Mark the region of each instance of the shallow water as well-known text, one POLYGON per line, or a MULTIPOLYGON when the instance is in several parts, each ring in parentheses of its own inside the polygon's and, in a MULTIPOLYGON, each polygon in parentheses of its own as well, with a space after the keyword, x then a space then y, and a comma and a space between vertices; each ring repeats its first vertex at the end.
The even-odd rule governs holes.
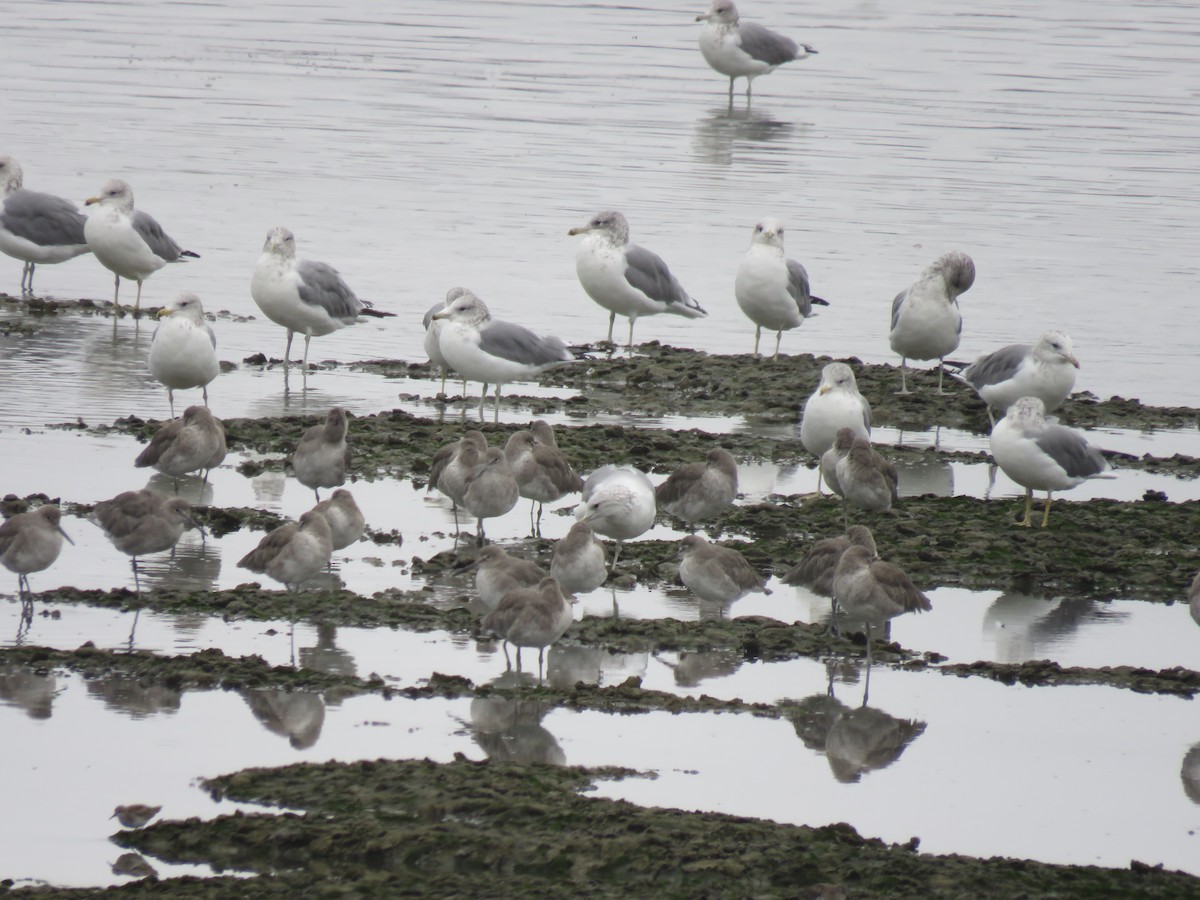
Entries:
MULTIPOLYGON (((13 2, 1 68, 7 152, 24 164, 27 186, 83 201, 110 177, 126 177, 143 207, 202 259, 155 273, 142 290, 147 306, 194 289, 216 317, 220 359, 237 364, 209 387, 220 417, 394 409, 473 421, 474 408, 434 403, 438 383, 327 367, 301 380, 242 362, 255 352, 280 357, 285 336, 257 312, 247 286, 267 228, 283 223, 295 231, 301 255, 333 262, 362 296, 399 315, 313 340, 312 360, 423 359, 420 315, 453 284, 472 286, 500 315, 579 343, 603 337, 606 317, 578 288, 570 229, 604 207, 624 210, 636 239, 660 253, 709 312, 709 319, 643 318, 634 336, 717 352, 748 352, 754 333, 732 299, 732 278, 754 222, 774 214, 830 307, 783 340, 783 350, 893 362, 885 337, 891 298, 943 251, 962 248, 975 258, 979 279, 963 299, 962 360, 1057 326, 1071 333, 1082 364, 1077 389, 1196 407, 1193 342, 1196 208, 1185 186, 1194 172, 1200 10, 1183 2, 1104 8, 1074 0, 951 10, 932 2, 799 12, 781 0, 760 0, 742 12, 819 48, 821 54, 759 80, 750 106, 699 58, 693 9, 415 0, 390 13, 371 3, 207 4, 77 3, 13 2)), ((1180 788, 1179 763, 1200 734, 1182 701, 1103 688, 1023 688, 876 668, 870 698, 893 717, 926 723, 895 764, 849 781, 789 723, 734 715, 612 716, 556 710, 509 727, 508 713, 463 701, 354 700, 292 712, 222 692, 145 695, 59 673, 42 682, 7 673, 0 708, 7 757, 0 779, 0 876, 75 884, 112 883, 111 809, 120 802, 162 802, 169 817, 220 813, 194 779, 246 767, 306 759, 506 753, 515 758, 631 766, 660 776, 601 787, 608 796, 817 824, 848 820, 864 834, 900 841, 919 833, 923 850, 1126 866, 1131 858, 1196 871, 1198 809, 1180 788)), ((152 324, 75 314, 25 320, 5 304, 0 325, 28 325, 0 338, 0 491, 89 503, 147 483, 135 439, 45 428, 49 424, 166 417, 166 397, 144 369, 152 324)), ((1074 600, 935 588, 933 614, 895 621, 892 639, 960 661, 1054 658, 1064 665, 1199 666, 1197 634, 1184 608, 1100 597, 1074 600)), ((415 685, 435 670, 489 682, 504 670, 499 648, 463 637, 141 613, 133 645, 169 655, 208 647, 415 685)), ((617 656, 567 643, 548 654, 550 681, 618 683, 635 674, 651 689, 770 702, 824 696, 824 668, 808 660, 760 665, 721 655, 617 656)), ((452 546, 450 507, 390 478, 351 485, 373 528, 404 532, 403 545, 358 544, 338 554, 334 576, 355 592, 427 587, 410 564, 452 546)), ((582 597, 576 614, 662 616, 770 615, 784 620, 823 621, 828 601, 772 582, 772 596, 751 595, 724 609, 700 604, 680 587, 643 586, 582 597)), ((142 587, 225 588, 256 579, 234 564, 261 536, 246 530, 203 541, 189 532, 175 553, 146 559, 142 587)), ((188 499, 296 516, 312 504, 311 493, 276 472, 244 478, 235 453, 206 485, 184 480, 188 499)), ((75 544, 33 586, 133 587, 129 565, 90 523, 66 518, 75 544)), ((58 647, 129 645, 133 613, 50 604, 22 640, 58 647)), ((985 494, 987 468, 935 457, 902 473, 904 494, 985 494)), ((794 435, 790 427, 739 418, 550 415, 552 422, 794 435)), ((1199 483, 1129 471, 1082 486, 1063 499, 1135 499, 1151 488, 1176 501, 1200 499, 1199 483)), ((112 276, 86 257, 36 272, 39 294, 111 300, 112 276)), ((1200 456, 1200 432, 1097 430, 1093 442, 1123 453, 1200 456)), ((744 502, 814 489, 814 469, 748 463, 740 470, 744 502)), ((877 442, 984 452, 986 435, 878 429, 877 442)), ((524 503, 488 530, 511 547, 529 532, 524 503)), ((0 600, 0 643, 16 639, 18 604, 0 600)), ((434 580, 430 603, 462 603, 461 585, 434 580)), ((21 264, 0 255, 0 288, 17 290, 21 264)), ((523 396, 571 397, 572 389, 519 385, 523 396)), ((989 495, 1018 502, 1019 490, 1002 475, 989 495)), ((549 515, 542 534, 558 538, 572 520, 549 515)), ((838 683, 839 702, 856 706, 861 685, 838 683)), ((502 421, 526 422, 528 408, 502 406, 502 421)))

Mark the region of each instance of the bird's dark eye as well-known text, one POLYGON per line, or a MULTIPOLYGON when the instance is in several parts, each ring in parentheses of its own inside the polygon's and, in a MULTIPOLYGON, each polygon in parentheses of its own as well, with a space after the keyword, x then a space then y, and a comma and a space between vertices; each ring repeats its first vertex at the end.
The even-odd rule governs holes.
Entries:
POLYGON ((763 226, 760 224, 755 226, 755 231, 759 233, 763 232, 763 226))

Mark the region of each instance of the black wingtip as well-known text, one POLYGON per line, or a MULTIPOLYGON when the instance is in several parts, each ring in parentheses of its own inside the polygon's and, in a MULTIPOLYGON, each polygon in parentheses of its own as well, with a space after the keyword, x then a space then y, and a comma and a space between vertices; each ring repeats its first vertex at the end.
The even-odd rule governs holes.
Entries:
POLYGON ((378 310, 368 305, 365 305, 360 311, 360 315, 365 316, 379 318, 394 317, 398 314, 395 313, 378 310))
POLYGON ((820 297, 810 295, 810 299, 811 303, 824 306, 828 306, 830 305, 828 301, 820 297))
POLYGON ((180 257, 186 257, 199 259, 200 255, 199 254, 189 250, 180 250, 180 257))
POLYGON ((576 360, 585 359, 591 359, 594 348, 590 345, 568 345, 567 350, 574 356, 576 360))

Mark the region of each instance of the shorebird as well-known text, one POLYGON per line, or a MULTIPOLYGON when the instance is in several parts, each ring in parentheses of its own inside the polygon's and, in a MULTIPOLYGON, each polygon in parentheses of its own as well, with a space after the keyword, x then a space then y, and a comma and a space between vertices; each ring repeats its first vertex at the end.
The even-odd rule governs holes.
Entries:
POLYGON ((577 276, 585 292, 599 305, 610 312, 607 342, 611 344, 615 317, 619 314, 629 319, 628 351, 633 350, 633 328, 638 317, 663 313, 670 313, 690 318, 707 317, 706 311, 686 292, 661 258, 638 245, 629 242, 629 227, 626 219, 620 212, 609 211, 596 214, 586 225, 568 230, 570 236, 584 235, 576 254, 577 276))
POLYGON ((148 367, 153 377, 167 388, 171 414, 174 418, 173 391, 201 387, 204 405, 208 405, 207 386, 219 373, 219 365, 216 354, 216 336, 206 320, 200 298, 194 293, 182 292, 158 312, 160 323, 154 333, 148 355, 148 367))
POLYGON ((646 475, 633 467, 610 465, 593 472, 585 481, 581 502, 576 508, 574 514, 577 520, 587 522, 595 533, 615 539, 617 544, 612 563, 614 571, 624 541, 641 535, 653 526, 657 510, 654 486, 646 475))
POLYGON ((18 593, 22 603, 22 622, 31 621, 33 600, 28 578, 28 574, 45 570, 56 561, 61 551, 63 540, 74 543, 61 527, 61 511, 59 506, 47 504, 30 511, 12 516, 0 526, 0 562, 10 571, 18 574, 18 593))
POLYGON ((337 487, 345 483, 347 468, 350 462, 350 452, 347 442, 348 412, 340 407, 334 407, 328 412, 325 423, 309 427, 300 439, 291 460, 294 473, 298 481, 305 486, 313 489, 317 499, 320 503, 319 488, 337 487))
POLYGON ((951 252, 942 256, 921 273, 918 281, 897 295, 893 300, 889 341, 892 350, 901 356, 902 387, 898 394, 907 394, 906 375, 906 359, 926 360, 939 359, 938 394, 943 393, 944 357, 957 348, 961 337, 962 320, 957 298, 971 287, 975 278, 975 266, 970 257, 962 252, 951 252))
POLYGON ((343 488, 337 488, 327 500, 320 501, 311 509, 325 517, 330 527, 332 550, 337 551, 345 548, 358 541, 365 532, 366 524, 365 518, 350 491, 343 488))
POLYGON ((284 360, 285 374, 289 365, 292 340, 296 333, 304 334, 305 341, 303 371, 307 375, 309 346, 312 336, 323 336, 355 323, 362 317, 389 318, 396 314, 374 309, 370 303, 357 297, 334 268, 323 262, 297 259, 293 232, 283 227, 275 227, 269 231, 251 281, 251 296, 266 317, 287 330, 284 360))
POLYGON ((751 244, 741 261, 735 280, 735 296, 741 310, 756 325, 754 355, 758 357, 761 334, 764 327, 776 332, 775 358, 779 355, 782 332, 799 327, 812 313, 812 304, 828 305, 827 301, 811 295, 808 275, 803 265, 785 257, 783 242, 784 227, 776 220, 768 218, 757 224, 753 230, 751 244))
POLYGON ((728 451, 718 447, 708 452, 705 462, 686 463, 655 488, 656 507, 692 525, 696 522, 711 519, 732 504, 737 496, 738 482, 736 461, 728 451))
POLYGON ((135 829, 142 828, 161 811, 162 805, 152 806, 142 804, 118 805, 110 818, 117 818, 122 827, 135 829))
POLYGON ((140 310, 140 297, 143 281, 168 263, 184 262, 199 255, 189 250, 184 250, 167 234, 153 217, 141 210, 135 210, 133 193, 128 183, 114 178, 105 184, 98 195, 85 200, 85 205, 97 207, 86 219, 84 233, 88 247, 100 263, 115 274, 114 307, 118 306, 120 278, 137 281, 137 295, 135 303, 135 317, 140 310))
POLYGON ((490 447, 482 459, 468 474, 461 504, 477 519, 477 543, 482 544, 485 538, 484 531, 484 518, 503 516, 514 508, 519 498, 518 485, 509 467, 503 450, 497 447, 490 447))
POLYGON ((539 528, 544 504, 556 501, 569 494, 581 492, 584 483, 555 445, 544 444, 537 439, 531 430, 519 430, 511 435, 505 445, 504 452, 510 468, 517 482, 520 497, 531 500, 530 514, 531 528, 539 528), (536 523, 534 517, 534 506, 537 510, 536 523))
POLYGON ((733 549, 709 543, 706 539, 697 535, 688 535, 682 539, 679 555, 681 559, 679 574, 684 585, 701 599, 722 604, 729 603, 751 592, 771 593, 765 586, 766 580, 749 564, 741 553, 733 549))
POLYGON ((837 476, 837 463, 848 454, 857 438, 852 428, 844 427, 837 430, 833 445, 821 455, 819 466, 820 479, 829 490, 838 496, 842 496, 842 489, 837 476))
POLYGON ((66 261, 89 251, 83 229, 86 219, 71 201, 52 195, 28 190, 23 187, 23 171, 16 159, 0 155, 0 251, 23 262, 21 293, 32 293, 34 272, 37 264, 54 264, 66 261))
POLYGON ((494 544, 481 548, 474 563, 476 568, 475 583, 477 593, 482 603, 490 610, 495 609, 506 594, 514 590, 536 587, 548 574, 544 569, 532 562, 509 554, 500 546, 494 544))
MULTIPOLYGON (((846 363, 835 362, 824 366, 818 387, 806 402, 801 415, 800 438, 805 448, 819 460, 834 444, 838 430, 844 427, 852 429, 855 436, 869 439, 871 428, 871 412, 869 404, 859 391, 853 371, 846 363)), ((821 490, 822 475, 818 472, 818 494, 821 490)))
POLYGON ((848 527, 848 507, 852 505, 870 512, 887 512, 898 499, 898 472, 892 464, 873 449, 869 441, 857 437, 852 440, 850 450, 836 462, 836 478, 843 500, 844 526, 848 527))
POLYGON ((557 582, 551 576, 545 576, 536 587, 515 590, 507 593, 494 610, 482 619, 481 627, 501 637, 507 662, 507 644, 512 643, 517 647, 517 669, 521 668, 521 648, 536 646, 539 650, 539 681, 542 677, 545 648, 558 640, 570 626, 573 620, 572 603, 564 598, 557 582))
POLYGON ((607 553, 603 542, 598 539, 588 523, 580 521, 573 524, 567 535, 555 543, 550 569, 550 573, 559 583, 564 593, 571 595, 589 593, 602 585, 608 576, 607 553))
POLYGON ((1023 396, 1034 396, 1042 400, 1046 411, 1054 410, 1069 396, 1074 386, 1079 362, 1074 353, 1071 338, 1062 331, 1047 331, 1035 345, 1017 344, 1007 346, 982 356, 955 376, 972 387, 985 402, 991 424, 995 425, 995 412, 1003 416, 1010 406, 1023 396))
POLYGON ((312 578, 329 564, 332 552, 332 535, 326 516, 311 510, 301 515, 298 522, 281 525, 264 536, 256 547, 242 558, 236 565, 256 573, 262 573, 283 584, 288 591, 299 590, 299 585, 312 578))
POLYGON ((784 584, 806 586, 819 595, 832 596, 834 573, 843 553, 853 544, 866 548, 871 556, 878 555, 872 532, 866 526, 855 525, 849 527, 844 534, 818 541, 795 566, 780 579, 784 584))
POLYGON ((135 581, 135 589, 140 593, 138 557, 169 550, 175 547, 185 530, 193 528, 203 531, 191 515, 191 509, 186 500, 178 497, 169 498, 165 495, 151 489, 122 492, 114 498, 96 503, 90 518, 120 552, 130 555, 135 581))
POLYGON ((202 470, 206 473, 221 463, 226 455, 226 442, 223 424, 206 407, 193 405, 187 408, 181 418, 172 420, 161 427, 135 460, 135 467, 152 467, 177 481, 181 475, 202 470))
POLYGON ((699 44, 705 60, 716 72, 729 77, 729 99, 732 104, 734 83, 736 77, 747 77, 746 97, 750 101, 753 78, 772 72, 780 65, 819 53, 807 44, 799 44, 784 36, 755 23, 741 21, 735 4, 729 0, 713 0, 707 13, 697 15, 695 22, 706 22, 700 33, 699 44))
POLYGON ((1024 397, 1017 400, 992 430, 990 444, 993 459, 1007 476, 1026 489, 1025 518, 1017 524, 1032 527, 1032 499, 1034 490, 1046 490, 1047 496, 1041 527, 1048 525, 1052 492, 1071 489, 1089 478, 1103 475, 1110 467, 1100 450, 1090 444, 1083 435, 1069 428, 1046 421, 1044 403, 1036 397, 1024 397))
MULTIPOLYGON (((449 307, 452 303, 466 292, 466 288, 456 287, 448 291, 444 301, 439 301, 429 308, 422 319, 425 332, 423 347, 431 364, 441 368, 441 394, 445 393, 446 381, 450 367, 440 349, 440 335, 446 320, 434 318, 437 313, 449 307)), ((463 379, 463 393, 466 393, 466 379, 463 379)))
POLYGON ((836 567, 833 580, 833 596, 849 619, 863 622, 866 630, 867 672, 863 704, 867 702, 872 654, 871 630, 873 625, 883 626, 888 620, 905 613, 928 611, 932 608, 928 597, 916 589, 909 577, 896 566, 874 556, 868 548, 855 544, 844 551, 836 567))

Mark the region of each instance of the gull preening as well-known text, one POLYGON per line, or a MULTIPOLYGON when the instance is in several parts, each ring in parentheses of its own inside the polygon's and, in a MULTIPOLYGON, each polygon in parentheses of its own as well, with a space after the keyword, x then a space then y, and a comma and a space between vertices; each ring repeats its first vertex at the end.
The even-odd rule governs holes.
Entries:
POLYGON ((292 339, 297 332, 306 338, 303 365, 307 374, 309 346, 312 336, 323 336, 355 323, 363 316, 382 318, 396 315, 374 309, 371 304, 358 298, 333 267, 323 262, 297 259, 294 234, 286 227, 275 227, 269 231, 251 281, 251 296, 266 317, 287 330, 284 360, 285 373, 289 364, 292 339))
POLYGON ((1032 527, 1032 498, 1034 490, 1045 490, 1047 494, 1042 527, 1048 524, 1052 492, 1070 489, 1090 478, 1103 475, 1110 467, 1100 450, 1090 444, 1083 435, 1069 428, 1046 420, 1044 403, 1038 397, 1024 397, 1017 400, 992 430, 990 444, 991 453, 996 463, 1007 476, 1026 489, 1025 518, 1017 524, 1032 527))
POLYGON ((758 223, 753 230, 751 244, 741 261, 735 280, 735 296, 741 310, 756 325, 754 355, 758 357, 760 340, 763 327, 776 332, 776 346, 774 356, 778 357, 782 332, 799 327, 812 313, 812 304, 828 305, 827 301, 811 295, 807 271, 799 262, 786 258, 783 243, 784 227, 774 219, 768 218, 758 223))
POLYGON ((288 591, 298 590, 300 585, 314 577, 331 562, 332 550, 332 535, 327 519, 321 513, 311 510, 301 515, 298 522, 290 522, 276 528, 263 537, 257 546, 243 557, 236 565, 256 573, 262 573, 283 584, 288 591))
POLYGON ((772 72, 780 65, 819 53, 807 44, 798 44, 793 40, 755 23, 741 21, 737 8, 731 0, 713 0, 707 13, 698 15, 695 21, 705 23, 700 32, 699 43, 703 55, 708 64, 719 73, 729 77, 729 98, 732 103, 735 78, 743 77, 747 78, 746 97, 750 100, 753 78, 772 72))
POLYGON ((944 357, 957 348, 961 337, 962 319, 957 298, 971 287, 975 278, 975 267, 971 258, 963 252, 951 252, 942 256, 922 272, 918 280, 893 299, 889 342, 892 350, 901 356, 902 388, 898 393, 907 395, 906 371, 908 359, 925 360, 937 359, 939 363, 938 393, 943 393, 944 357))
POLYGON ((172 420, 159 428, 150 441, 135 460, 135 467, 150 467, 177 480, 181 475, 202 470, 206 473, 223 461, 227 451, 224 426, 206 407, 194 405, 187 408, 181 418, 172 420))
POLYGON ((300 483, 314 490, 318 502, 320 502, 319 488, 337 487, 345 483, 347 468, 350 462, 350 452, 347 441, 348 412, 340 407, 334 407, 329 412, 324 423, 312 426, 302 435, 291 460, 294 473, 300 483))
POLYGON ((115 178, 104 185, 99 194, 86 200, 84 205, 96 207, 85 220, 84 233, 88 247, 100 263, 115 274, 114 306, 118 306, 121 277, 137 282, 135 316, 140 309, 140 297, 143 280, 169 263, 185 262, 190 258, 199 258, 199 254, 181 248, 162 228, 153 217, 141 210, 135 210, 133 193, 128 183, 115 178))
POLYGON ((438 338, 440 351, 446 363, 464 379, 482 383, 481 410, 490 384, 494 384, 497 416, 502 385, 514 381, 527 381, 548 368, 574 361, 576 357, 560 338, 540 336, 521 325, 494 318, 483 300, 467 289, 461 289, 460 295, 432 317, 434 322, 443 322, 438 338))
POLYGON ((630 466, 609 465, 595 471, 586 479, 582 494, 582 501, 576 508, 574 514, 577 520, 587 522, 595 533, 614 539, 618 544, 611 563, 614 570, 624 541, 640 536, 653 526, 657 509, 654 485, 644 473, 630 466))
POLYGON ((679 553, 681 560, 679 570, 680 578, 684 585, 701 599, 722 604, 732 602, 751 592, 772 593, 765 587, 766 581, 749 563, 739 551, 711 543, 699 535, 688 535, 682 539, 679 553))
POLYGON ((628 350, 633 350, 633 328, 638 317, 663 313, 670 313, 690 318, 703 318, 708 314, 684 289, 660 257, 636 244, 629 243, 629 227, 626 219, 620 212, 609 211, 596 214, 586 225, 568 230, 570 236, 584 235, 576 254, 577 276, 586 293, 600 306, 610 311, 607 342, 611 344, 615 318, 618 314, 629 318, 628 350))
POLYGON ((691 524, 713 518, 733 503, 737 496, 738 480, 736 461, 728 451, 718 447, 708 452, 705 461, 685 464, 654 489, 657 508, 691 524))
MULTIPOLYGON (((801 415, 800 428, 800 439, 805 448, 819 460, 834 444, 838 431, 842 428, 850 428, 855 436, 870 440, 871 413, 869 404, 859 391, 853 371, 846 363, 829 363, 823 368, 819 385, 806 402, 801 415)), ((818 471, 818 494, 821 490, 822 473, 818 471)))
POLYGON ((148 357, 148 367, 153 377, 167 388, 171 414, 174 418, 173 391, 201 387, 205 406, 208 402, 207 387, 219 374, 219 364, 216 354, 216 335, 206 321, 200 298, 194 293, 182 292, 158 312, 160 322, 153 335, 148 357))
POLYGON ((23 187, 23 170, 13 157, 0 155, 0 252, 24 262, 20 289, 24 293, 32 293, 34 272, 37 264, 54 264, 66 261, 89 251, 84 232, 85 218, 71 201, 52 195, 28 190, 23 187))
POLYGON ((1003 416, 1010 406, 1023 396, 1034 396, 1042 400, 1046 411, 1052 411, 1062 404, 1074 388, 1079 362, 1075 356, 1071 338, 1062 331, 1046 331, 1035 345, 1021 344, 1009 345, 980 357, 956 376, 974 389, 987 405, 989 419, 995 425, 995 413, 1003 416))

